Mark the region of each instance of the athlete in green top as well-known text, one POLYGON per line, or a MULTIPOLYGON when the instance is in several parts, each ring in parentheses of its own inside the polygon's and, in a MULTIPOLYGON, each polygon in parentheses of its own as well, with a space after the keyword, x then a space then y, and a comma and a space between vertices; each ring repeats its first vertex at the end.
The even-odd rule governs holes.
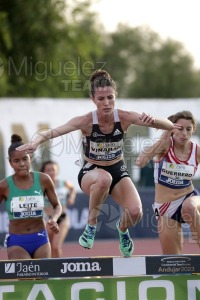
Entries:
POLYGON ((57 220, 61 214, 62 208, 55 191, 53 182, 49 176, 43 173, 30 171, 31 165, 31 156, 24 151, 20 152, 15 150, 18 146, 23 145, 21 137, 19 135, 13 134, 11 138, 11 144, 8 150, 9 162, 14 171, 14 174, 0 181, 0 203, 5 199, 6 208, 9 218, 9 234, 7 234, 5 241, 7 248, 8 259, 28 259, 32 258, 36 259, 41 258, 51 258, 51 249, 46 229, 46 226, 57 234, 59 231, 57 220), (44 201, 44 194, 46 194, 53 207, 53 212, 51 218, 46 225, 43 219, 44 201))

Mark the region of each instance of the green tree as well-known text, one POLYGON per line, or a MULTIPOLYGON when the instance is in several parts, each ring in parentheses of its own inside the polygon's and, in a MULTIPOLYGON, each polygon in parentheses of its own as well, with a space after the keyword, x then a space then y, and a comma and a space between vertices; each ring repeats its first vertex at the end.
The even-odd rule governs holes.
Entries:
POLYGON ((0 0, 0 21, 1 19, 0 38, 1 45, 0 52, 1 59, 0 64, 1 82, 0 86, 1 90, 1 96, 50 97, 80 97, 86 95, 85 80, 87 75, 87 71, 91 73, 92 64, 94 60, 94 55, 100 53, 99 38, 95 31, 94 22, 94 14, 89 12, 90 0, 82 1, 81 5, 77 0, 71 6, 70 17, 68 14, 68 1, 62 0, 42 0, 38 1, 32 0, 27 1, 19 0, 0 0))
POLYGON ((128 97, 153 98, 189 98, 197 96, 195 93, 196 79, 195 81, 196 75, 195 71, 193 67, 193 61, 189 54, 188 55, 181 44, 172 40, 168 40, 161 44, 159 49, 152 49, 152 51, 143 57, 143 62, 138 66, 136 70, 137 76, 134 81, 130 85, 127 94, 128 97))
POLYGON ((5 28, 5 34, 1 36, 2 47, 1 48, 6 57, 6 66, 5 70, 7 74, 8 82, 8 88, 7 95, 12 96, 38 96, 38 90, 40 90, 40 97, 45 93, 45 89, 50 89, 54 95, 55 86, 50 84, 47 71, 46 70, 50 63, 54 58, 54 50, 52 46, 58 42, 61 37, 60 30, 63 26, 63 19, 60 12, 63 9, 64 1, 50 1, 42 0, 38 2, 36 1, 16 1, 9 0, 5 1, 1 1, 1 16, 4 16, 5 28), (46 76, 47 85, 43 85, 43 79, 46 76), (43 86, 42 93, 40 86, 43 86))
POLYGON ((158 34, 154 32, 149 28, 143 27, 132 28, 126 25, 120 24, 115 32, 110 34, 104 45, 104 54, 103 59, 107 61, 107 69, 111 71, 117 82, 119 89, 119 97, 134 98, 167 98, 190 97, 196 97, 200 96, 199 89, 199 75, 193 66, 193 60, 181 44, 175 41, 171 40, 162 41, 158 34))
POLYGON ((145 27, 132 28, 126 25, 120 24, 115 32, 107 33, 98 18, 97 14, 91 11, 92 0, 27 0, 0 0, 0 96, 9 97, 32 97, 83 98, 88 97, 88 78, 96 68, 103 68, 109 71, 118 84, 119 97, 134 98, 155 98, 200 97, 200 72, 194 69, 193 60, 181 44, 171 40, 162 41, 158 34, 145 27))
POLYGON ((98 30, 99 24, 96 19, 96 14, 90 11, 91 0, 81 1, 72 1, 70 5, 66 10, 66 21, 70 29, 65 34, 65 38, 60 41, 60 57, 63 57, 64 63, 64 74, 62 82, 64 87, 63 94, 64 97, 71 97, 75 98, 80 97, 89 97, 88 88, 88 79, 94 70, 103 66, 98 61, 98 57, 102 55, 103 51, 101 35, 98 30))

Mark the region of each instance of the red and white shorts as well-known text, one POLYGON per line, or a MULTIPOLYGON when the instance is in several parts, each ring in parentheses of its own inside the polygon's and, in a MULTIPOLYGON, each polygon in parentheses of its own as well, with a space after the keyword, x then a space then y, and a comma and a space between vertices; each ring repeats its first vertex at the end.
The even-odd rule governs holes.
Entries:
POLYGON ((154 202, 153 207, 156 217, 157 218, 160 216, 164 216, 168 218, 170 218, 182 223, 184 222, 182 218, 181 213, 182 204, 186 198, 187 199, 190 196, 198 195, 198 194, 195 190, 183 197, 174 201, 162 203, 158 203, 154 202))

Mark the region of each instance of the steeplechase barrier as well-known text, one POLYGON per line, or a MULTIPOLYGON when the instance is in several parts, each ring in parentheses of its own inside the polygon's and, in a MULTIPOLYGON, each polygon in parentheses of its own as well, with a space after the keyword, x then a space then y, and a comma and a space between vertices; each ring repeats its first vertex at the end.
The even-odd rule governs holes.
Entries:
POLYGON ((166 256, 134 256, 130 258, 116 257, 63 258, 55 259, 23 260, 8 260, 0 261, 0 300, 8 300, 12 299, 19 300, 123 300, 200 300, 200 255, 168 255, 166 256), (40 279, 39 281, 33 279, 40 279))

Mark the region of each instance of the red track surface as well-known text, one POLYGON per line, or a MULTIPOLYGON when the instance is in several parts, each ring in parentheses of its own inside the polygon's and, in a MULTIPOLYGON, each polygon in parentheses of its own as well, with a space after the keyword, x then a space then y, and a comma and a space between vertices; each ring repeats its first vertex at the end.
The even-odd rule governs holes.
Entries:
MULTIPOLYGON (((65 243, 63 247, 63 257, 83 257, 106 256, 120 256, 118 240, 105 240, 103 241, 97 240, 94 245, 92 249, 84 249, 76 242, 65 243)), ((158 239, 139 239, 134 241, 135 248, 134 255, 162 255, 160 244, 158 239)), ((194 241, 186 239, 184 245, 184 249, 183 254, 199 254, 200 250, 194 241)), ((6 249, 1 247, 0 252, 0 260, 6 260, 7 258, 6 249)))

